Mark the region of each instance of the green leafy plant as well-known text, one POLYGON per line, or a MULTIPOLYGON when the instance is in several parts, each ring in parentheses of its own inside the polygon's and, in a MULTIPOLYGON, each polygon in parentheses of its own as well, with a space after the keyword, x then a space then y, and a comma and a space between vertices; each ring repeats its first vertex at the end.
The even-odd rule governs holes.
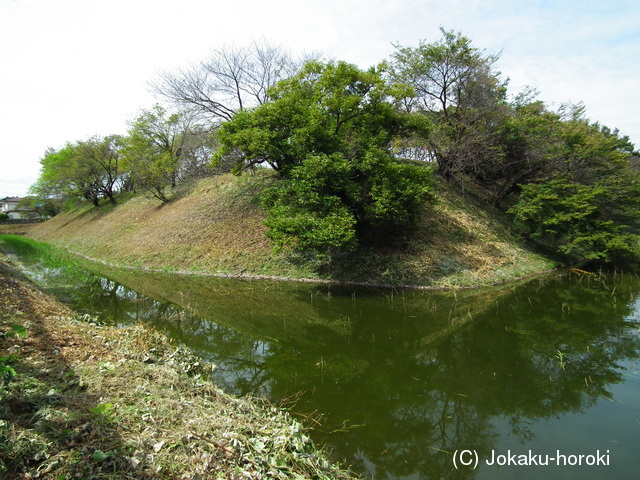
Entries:
POLYGON ((561 366, 562 370, 566 370, 565 367, 566 367, 566 363, 565 356, 566 358, 566 353, 559 350, 557 350, 556 354, 556 358, 559 360, 560 368, 561 366))
POLYGON ((91 413, 95 415, 102 415, 109 416, 113 414, 112 409, 114 404, 108 403, 105 404, 98 404, 97 406, 90 409, 91 413))
POLYGON ((21 325, 17 324, 11 324, 10 326, 11 330, 11 334, 16 338, 25 338, 29 335, 25 327, 21 325))
POLYGON ((102 403, 90 409, 93 418, 97 424, 103 426, 103 427, 107 426, 115 420, 116 420, 116 415, 113 409, 113 404, 109 403, 102 403))
MULTIPOLYGON (((5 386, 9 384, 16 376, 17 374, 14 368, 9 364, 17 360, 15 356, 11 355, 9 356, 0 356, 0 379, 5 386)), ((10 330, 1 334, 1 338, 24 338, 28 336, 26 328, 18 324, 10 324, 10 330)))
POLYGON ((0 378, 5 386, 9 383, 14 379, 16 375, 16 371, 12 367, 6 363, 6 357, 0 357, 0 378))
POLYGON ((111 451, 104 452, 100 450, 95 450, 93 454, 92 455, 92 459, 96 461, 97 462, 101 462, 110 458, 115 454, 111 451))

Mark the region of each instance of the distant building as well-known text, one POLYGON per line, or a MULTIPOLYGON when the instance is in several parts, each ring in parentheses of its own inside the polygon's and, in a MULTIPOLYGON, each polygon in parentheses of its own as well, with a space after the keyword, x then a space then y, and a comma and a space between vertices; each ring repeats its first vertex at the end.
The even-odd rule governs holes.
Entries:
POLYGON ((25 214, 32 214, 33 212, 29 210, 18 209, 18 205, 23 199, 20 197, 6 197, 0 200, 0 213, 3 213, 7 214, 9 219, 19 219, 24 218, 25 214))

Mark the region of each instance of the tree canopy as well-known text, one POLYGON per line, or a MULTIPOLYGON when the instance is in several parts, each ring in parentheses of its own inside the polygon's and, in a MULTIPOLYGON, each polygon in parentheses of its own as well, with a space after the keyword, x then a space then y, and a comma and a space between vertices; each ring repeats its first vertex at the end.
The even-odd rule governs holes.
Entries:
POLYGON ((393 138, 415 128, 410 114, 399 112, 393 105, 394 89, 388 86, 376 70, 363 71, 345 62, 324 63, 313 61, 306 64, 299 74, 278 84, 270 90, 271 101, 252 110, 240 112, 230 121, 222 125, 218 133, 221 145, 217 158, 232 154, 237 158, 236 170, 265 163, 281 174, 282 182, 265 193, 264 202, 268 209, 269 236, 280 246, 288 245, 319 251, 354 248, 358 242, 374 237, 381 241, 395 231, 410 227, 420 204, 429 196, 429 167, 396 162, 390 151, 393 138))
POLYGON ((494 155, 494 150, 491 146, 491 128, 505 105, 506 83, 501 81, 498 73, 493 70, 498 55, 488 55, 472 46, 471 40, 457 33, 441 29, 442 39, 432 43, 422 42, 415 48, 396 45, 396 50, 390 59, 382 65, 390 81, 410 87, 414 93, 405 97, 400 104, 405 111, 420 113, 431 120, 434 127, 429 135, 421 139, 422 144, 429 150, 431 158, 438 163, 440 174, 449 179, 458 174, 480 169, 478 165, 494 155))
POLYGON ((169 112, 160 105, 155 105, 152 109, 143 111, 131 125, 128 135, 125 139, 123 152, 126 172, 133 187, 145 190, 164 202, 168 201, 167 187, 175 188, 179 179, 200 176, 205 174, 213 150, 214 140, 212 132, 190 111, 169 112))
POLYGON ((555 245, 559 251, 571 258, 612 261, 637 257, 640 250, 638 231, 640 224, 640 172, 631 164, 632 149, 627 140, 620 138, 607 129, 594 124, 590 124, 574 111, 570 120, 560 123, 550 136, 553 140, 552 153, 533 181, 521 184, 517 202, 510 210, 518 227, 528 235, 543 242, 555 245))
POLYGON ((94 137, 87 140, 74 143, 68 143, 60 150, 49 149, 41 160, 41 174, 38 180, 30 189, 36 195, 47 197, 57 197, 63 200, 76 197, 88 200, 97 206, 101 197, 107 198, 112 203, 116 203, 115 195, 121 172, 120 167, 122 140, 119 136, 114 135, 105 137, 94 137))

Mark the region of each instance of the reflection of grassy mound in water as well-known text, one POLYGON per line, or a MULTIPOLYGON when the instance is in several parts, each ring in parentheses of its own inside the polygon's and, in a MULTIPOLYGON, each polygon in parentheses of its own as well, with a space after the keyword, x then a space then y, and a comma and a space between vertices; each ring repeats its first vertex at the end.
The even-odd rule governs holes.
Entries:
POLYGON ((405 329, 410 324, 415 328, 413 338, 426 345, 460 328, 484 312, 493 308, 498 300, 513 291, 522 281, 499 287, 463 290, 454 295, 446 291, 408 291, 402 290, 318 285, 268 281, 227 279, 115 269, 92 263, 89 268, 102 273, 110 279, 156 300, 159 307, 138 303, 133 307, 118 304, 118 312, 134 308, 135 315, 144 310, 155 326, 180 339, 199 352, 207 352, 214 343, 218 326, 225 326, 252 338, 284 345, 293 343, 295 349, 314 351, 348 343, 366 325, 365 329, 380 329, 379 334, 383 336, 388 324, 396 324, 402 317, 405 329), (173 310, 165 311, 160 307, 171 301, 189 314, 176 321, 173 310))
POLYGON ((437 205, 425 207, 418 230, 390 247, 362 246, 356 253, 334 258, 330 261, 286 252, 274 254, 263 223, 267 215, 260 206, 259 193, 278 180, 270 171, 260 169, 256 174, 237 177, 226 175, 204 179, 177 193, 174 199, 166 205, 140 195, 122 199, 118 205, 84 206, 59 215, 31 229, 30 236, 107 263, 144 269, 237 275, 305 278, 396 285, 421 285, 443 287, 491 284, 550 269, 550 262, 526 250, 504 226, 500 213, 456 195, 446 184, 439 183, 436 189, 437 205))

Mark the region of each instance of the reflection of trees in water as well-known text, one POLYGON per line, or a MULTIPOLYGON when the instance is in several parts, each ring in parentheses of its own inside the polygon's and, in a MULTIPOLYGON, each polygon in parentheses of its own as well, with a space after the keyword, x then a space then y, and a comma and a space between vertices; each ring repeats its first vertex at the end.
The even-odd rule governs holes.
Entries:
MULTIPOLYGON (((531 440, 530 425, 537 420, 585 410, 608 392, 609 385, 622 381, 618 362, 639 356, 640 343, 628 320, 637 286, 627 277, 617 277, 615 288, 596 279, 580 280, 557 277, 529 282, 498 298, 486 298, 480 303, 448 297, 422 295, 389 299, 330 295, 306 288, 303 293, 288 296, 286 308, 277 309, 287 291, 243 290, 244 300, 239 302, 229 293, 206 300, 196 284, 189 292, 189 314, 167 301, 146 300, 113 282, 102 281, 102 294, 96 284, 84 290, 96 300, 100 308, 130 319, 147 319, 221 366, 215 380, 237 393, 266 393, 275 401, 303 391, 294 410, 324 414, 327 432, 317 431, 317 439, 332 443, 353 465, 374 470, 377 479, 417 475, 421 478, 470 478, 475 474, 468 470, 453 470, 450 452, 466 447, 488 456, 499 436, 492 423, 495 417, 507 419, 513 434, 523 441, 531 440), (237 319, 238 331, 213 322, 219 317, 228 324, 237 319), (468 311, 475 321, 455 324, 468 311)), ((165 298, 176 300, 175 291, 165 298)))
POLYGON ((327 416, 329 425, 336 425, 344 419, 355 425, 366 425, 343 434, 325 436, 325 440, 336 444, 340 453, 375 466, 376 478, 403 476, 418 472, 422 478, 461 478, 469 473, 451 471, 451 457, 443 452, 469 447, 488 455, 496 435, 491 424, 492 417, 504 417, 510 422, 513 434, 523 441, 531 440, 530 424, 534 421, 582 411, 591 406, 602 396, 608 396, 608 385, 622 381, 619 361, 639 356, 640 342, 624 318, 632 311, 628 300, 597 284, 582 285, 558 279, 532 283, 501 300, 495 309, 461 330, 419 351, 415 339, 432 334, 420 324, 404 325, 403 335, 379 336, 375 344, 370 338, 370 329, 361 327, 359 335, 352 332, 349 345, 339 341, 340 349, 333 348, 328 339, 304 346, 305 356, 295 363, 290 362, 291 350, 287 345, 276 344, 264 365, 270 372, 272 395, 287 396, 296 388, 314 392, 302 397, 296 408, 311 411, 317 408, 327 416), (566 364, 562 366, 558 353, 563 353, 566 364), (318 368, 317 359, 323 359, 322 369, 318 368))
POLYGON ((220 387, 228 391, 243 393, 267 394, 266 388, 269 382, 269 371, 265 364, 265 360, 269 354, 269 346, 264 342, 252 339, 225 327, 217 327, 208 329, 206 337, 208 346, 213 346, 216 350, 215 354, 217 366, 213 376, 214 382, 220 387))

